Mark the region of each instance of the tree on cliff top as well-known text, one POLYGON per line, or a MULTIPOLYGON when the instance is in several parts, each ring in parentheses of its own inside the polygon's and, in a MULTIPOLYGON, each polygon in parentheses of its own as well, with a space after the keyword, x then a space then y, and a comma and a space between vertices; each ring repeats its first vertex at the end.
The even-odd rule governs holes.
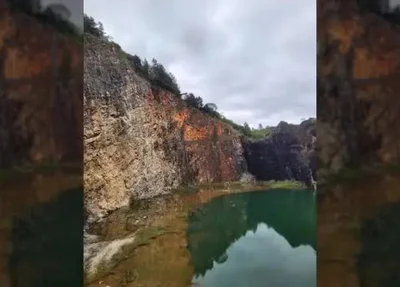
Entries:
POLYGON ((218 108, 216 104, 212 103, 208 103, 204 105, 204 108, 208 110, 213 112, 217 112, 218 108))
POLYGON ((146 75, 148 75, 150 70, 150 66, 147 60, 145 58, 143 61, 142 67, 143 71, 145 74, 146 75))
POLYGON ((93 17, 89 16, 86 14, 84 14, 84 32, 92 35, 98 37, 102 37, 102 38, 106 36, 103 25, 101 22, 96 22, 93 17))
POLYGON ((207 103, 200 109, 204 112, 210 115, 219 119, 221 118, 221 117, 217 110, 218 110, 218 108, 216 104, 212 103, 207 103))
POLYGON ((196 97, 193 93, 189 93, 184 95, 184 100, 188 105, 198 109, 201 109, 203 106, 203 101, 201 97, 196 97))
POLYGON ((245 122, 243 126, 244 127, 244 131, 245 135, 246 135, 250 136, 252 132, 247 122, 245 122))
POLYGON ((176 79, 174 75, 166 70, 164 66, 155 59, 153 59, 151 66, 146 59, 142 61, 139 56, 130 54, 122 50, 117 44, 110 41, 110 36, 106 35, 103 25, 100 21, 98 22, 92 17, 84 13, 84 32, 91 35, 109 42, 110 43, 118 46, 121 53, 129 62, 133 68, 138 74, 147 79, 154 84, 173 93, 178 96, 181 94, 179 86, 176 79))
MULTIPOLYGON (((181 94, 177 81, 174 75, 166 70, 164 66, 155 59, 153 59, 150 65, 146 59, 142 60, 139 56, 130 54, 119 49, 124 57, 128 60, 135 72, 148 80, 155 85, 171 92, 179 96, 184 95, 183 99, 188 105, 193 107, 212 117, 216 118, 229 125, 234 129, 245 136, 251 138, 264 138, 269 132, 269 128, 264 128, 266 129, 252 131, 246 122, 244 126, 237 124, 221 115, 218 111, 217 105, 213 103, 207 103, 203 105, 203 100, 200 96, 196 96, 192 93, 187 93, 181 94)), ((109 37, 106 36, 103 26, 101 22, 96 22, 94 18, 84 14, 84 31, 96 37, 101 38, 104 40, 109 41, 109 37)))
POLYGON ((147 60, 142 61, 139 56, 135 55, 132 55, 128 53, 125 53, 125 55, 128 60, 133 66, 136 72, 146 78, 149 78, 149 75, 150 67, 147 61, 147 60))
POLYGON ((155 59, 152 59, 152 64, 149 71, 149 76, 152 81, 164 88, 178 95, 181 93, 178 85, 176 79, 172 73, 167 72, 164 66, 155 59))

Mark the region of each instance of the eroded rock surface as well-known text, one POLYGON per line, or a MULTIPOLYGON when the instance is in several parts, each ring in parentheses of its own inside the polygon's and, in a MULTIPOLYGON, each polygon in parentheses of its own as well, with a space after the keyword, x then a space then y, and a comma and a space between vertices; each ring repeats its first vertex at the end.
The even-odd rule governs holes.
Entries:
POLYGON ((246 143, 246 155, 249 172, 255 175, 258 180, 266 181, 269 180, 294 180, 304 182, 307 186, 312 187, 316 177, 316 163, 315 144, 316 140, 315 119, 310 119, 302 122, 300 125, 292 125, 282 121, 265 139, 258 141, 250 141, 246 143))
POLYGON ((318 109, 317 113, 318 123, 317 131, 318 135, 319 179, 329 173, 337 171, 344 167, 359 167, 376 163, 387 163, 400 162, 400 119, 399 115, 400 107, 400 29, 399 25, 376 13, 367 10, 361 11, 359 4, 368 1, 344 0, 320 0, 318 4, 317 12, 318 18, 317 34, 318 40, 318 109))
POLYGON ((27 163, 37 163, 61 161, 82 161, 82 128, 83 124, 82 117, 82 44, 73 39, 62 35, 53 28, 46 26, 34 19, 23 14, 11 14, 4 6, 4 1, 1 1, 0 18, 0 137, 0 167, 4 168, 27 163))
POLYGON ((138 76, 118 48, 87 35, 85 41, 84 86, 84 107, 85 185, 85 205, 89 215, 96 217, 101 216, 112 210, 128 204, 131 198, 147 198, 166 193, 182 184, 193 182, 220 182, 238 180, 241 174, 247 168, 239 134, 227 125, 205 115, 199 111, 189 108, 175 95, 153 86, 146 80, 138 76))

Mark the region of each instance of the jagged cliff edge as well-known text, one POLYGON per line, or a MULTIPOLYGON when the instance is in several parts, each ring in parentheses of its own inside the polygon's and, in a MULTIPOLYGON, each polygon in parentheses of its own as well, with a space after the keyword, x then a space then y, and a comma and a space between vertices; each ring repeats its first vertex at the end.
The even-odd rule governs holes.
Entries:
POLYGON ((240 135, 227 125, 186 106, 181 99, 171 93, 153 86, 146 80, 138 76, 127 60, 121 56, 120 49, 90 35, 85 37, 84 95, 85 197, 85 205, 89 215, 101 215, 109 211, 128 204, 131 197, 144 198, 166 193, 180 185, 192 182, 218 182, 238 180, 246 168, 246 163, 240 135))
MULTIPOLYGON (((85 206, 89 216, 100 217, 113 210, 128 204, 133 197, 137 199, 152 197, 169 192, 180 185, 192 183, 236 181, 240 179, 242 174, 248 170, 245 150, 252 149, 238 132, 228 125, 197 110, 189 107, 177 96, 152 84, 138 75, 127 59, 123 56, 119 47, 86 34, 85 41, 84 87, 85 206)), ((286 173, 282 179, 303 179, 286 173)))

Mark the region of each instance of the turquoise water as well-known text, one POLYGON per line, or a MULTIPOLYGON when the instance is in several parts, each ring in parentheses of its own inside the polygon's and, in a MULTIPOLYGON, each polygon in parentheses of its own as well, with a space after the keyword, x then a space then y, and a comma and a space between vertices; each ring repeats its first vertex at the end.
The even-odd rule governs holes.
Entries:
POLYGON ((313 192, 305 190, 269 190, 229 195, 216 198, 192 211, 189 217, 189 224, 187 232, 188 246, 195 272, 192 282, 196 286, 215 287, 231 287, 262 286, 275 287, 282 286, 311 287, 316 286, 316 204, 313 192))

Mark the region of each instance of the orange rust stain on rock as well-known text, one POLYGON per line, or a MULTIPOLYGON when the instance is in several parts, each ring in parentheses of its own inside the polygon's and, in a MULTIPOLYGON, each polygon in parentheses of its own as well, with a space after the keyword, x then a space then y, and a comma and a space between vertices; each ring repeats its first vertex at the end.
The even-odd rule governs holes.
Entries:
POLYGON ((187 141, 194 141, 201 140, 209 138, 208 134, 209 132, 207 128, 208 127, 196 127, 188 125, 185 125, 184 132, 184 140, 187 141))
POLYGON ((177 112, 173 115, 173 119, 176 121, 179 128, 182 128, 186 120, 189 116, 189 114, 187 110, 183 110, 178 112, 177 112))
POLYGON ((376 78, 389 75, 399 66, 398 52, 392 53, 379 54, 379 55, 371 53, 369 49, 365 48, 355 48, 354 54, 353 77, 357 79, 376 78))
POLYGON ((219 122, 215 128, 216 129, 216 133, 219 137, 220 136, 224 134, 224 126, 221 124, 219 122))
POLYGON ((339 40, 340 44, 339 48, 342 53, 347 53, 349 50, 353 39, 358 36, 364 31, 355 18, 347 20, 338 21, 332 24, 328 32, 331 36, 333 40, 339 40))

